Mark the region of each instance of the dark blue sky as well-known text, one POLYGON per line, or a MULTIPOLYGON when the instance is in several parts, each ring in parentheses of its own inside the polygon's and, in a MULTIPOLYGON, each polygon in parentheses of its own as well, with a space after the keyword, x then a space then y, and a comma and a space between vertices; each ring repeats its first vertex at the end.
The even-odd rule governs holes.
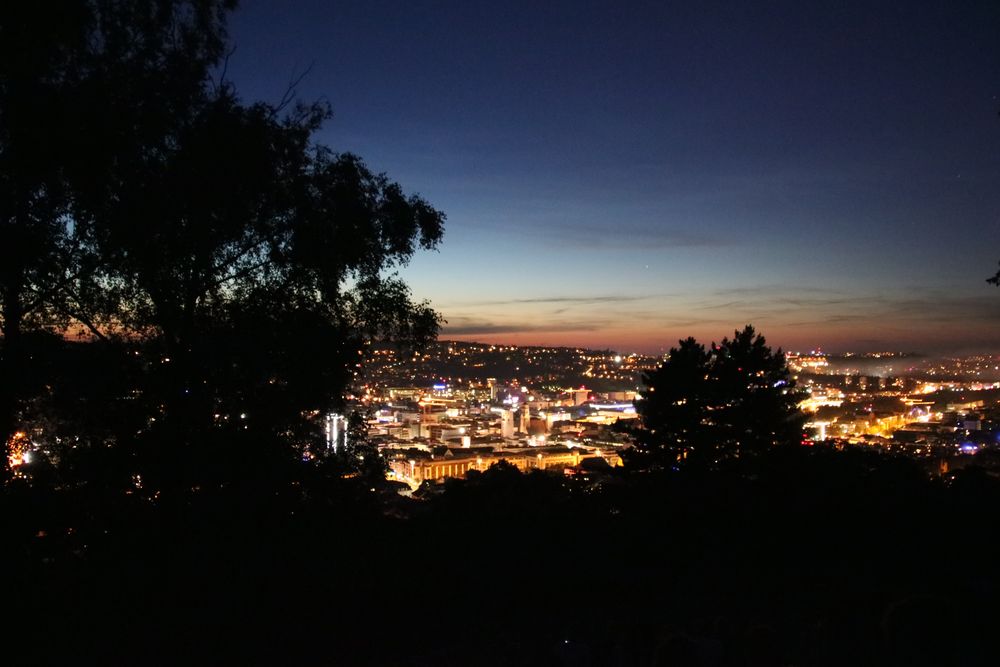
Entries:
POLYGON ((236 48, 228 73, 247 99, 279 100, 288 81, 312 65, 299 90, 304 99, 329 99, 335 113, 320 139, 336 150, 351 151, 446 212, 449 220, 441 251, 418 256, 403 273, 418 297, 430 299, 449 321, 444 336, 524 343, 575 344, 654 351, 688 334, 715 340, 748 322, 785 348, 1000 349, 1000 291, 985 284, 1000 255, 1000 2, 954 3, 377 2, 245 1, 230 25, 236 48))

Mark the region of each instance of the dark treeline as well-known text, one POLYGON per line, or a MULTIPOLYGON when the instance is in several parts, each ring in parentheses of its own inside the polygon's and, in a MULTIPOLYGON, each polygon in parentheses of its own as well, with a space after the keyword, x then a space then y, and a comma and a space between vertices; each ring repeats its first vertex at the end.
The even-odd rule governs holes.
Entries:
POLYGON ((148 501, 135 495, 80 498, 23 487, 4 495, 6 593, 18 611, 7 651, 45 664, 83 657, 114 663, 240 662, 258 664, 463 665, 988 665, 996 654, 997 540, 994 517, 1000 486, 981 471, 968 469, 947 480, 932 480, 910 460, 815 448, 782 448, 712 470, 605 472, 572 479, 500 466, 466 480, 454 480, 424 500, 394 499, 358 484, 303 481, 325 493, 272 497, 216 492, 191 500, 148 501))
POLYGON ((331 113, 325 105, 298 101, 293 85, 281 101, 248 103, 225 79, 227 0, 80 1, 0 4, 0 436, 11 455, 30 440, 30 460, 5 457, 0 495, 0 566, 5 575, 4 660, 11 664, 657 665, 987 665, 996 654, 998 482, 980 467, 937 478, 907 459, 801 445, 795 390, 783 362, 750 327, 708 348, 689 338, 649 377, 639 410, 644 420, 625 470, 586 465, 577 475, 521 473, 507 464, 400 497, 356 418, 346 452, 326 453, 321 425, 324 413, 344 406, 367 340, 419 346, 434 338, 440 319, 427 304, 415 303, 392 269, 442 239, 444 214, 354 157, 318 144, 316 134, 331 113))

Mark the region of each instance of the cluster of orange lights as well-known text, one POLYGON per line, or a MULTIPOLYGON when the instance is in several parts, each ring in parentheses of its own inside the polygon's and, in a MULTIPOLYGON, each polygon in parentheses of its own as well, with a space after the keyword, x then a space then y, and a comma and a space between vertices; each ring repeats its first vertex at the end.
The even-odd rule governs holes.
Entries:
POLYGON ((15 432, 7 442, 7 453, 8 465, 10 469, 15 470, 26 463, 28 454, 30 450, 30 441, 26 433, 22 432, 15 432))

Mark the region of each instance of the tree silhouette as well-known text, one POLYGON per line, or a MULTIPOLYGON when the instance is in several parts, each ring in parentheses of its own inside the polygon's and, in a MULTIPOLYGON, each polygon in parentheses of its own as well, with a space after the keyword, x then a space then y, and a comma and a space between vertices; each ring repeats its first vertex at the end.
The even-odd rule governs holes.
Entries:
POLYGON ((3 335, 0 351, 0 443, 5 443, 13 430, 18 406, 37 389, 30 364, 32 343, 24 335, 42 331, 51 331, 63 324, 59 307, 65 282, 73 274, 74 250, 73 228, 67 216, 68 199, 64 181, 64 167, 71 135, 67 130, 72 113, 66 93, 78 76, 90 13, 85 6, 43 3, 4 3, 0 10, 0 331, 3 335))
POLYGON ((752 326, 747 325, 742 331, 735 332, 732 340, 724 338, 718 346, 713 346, 714 360, 712 378, 718 380, 714 386, 721 414, 718 421, 723 425, 724 438, 729 447, 759 453, 774 445, 796 443, 800 437, 804 417, 797 407, 802 397, 794 388, 794 382, 790 377, 782 350, 771 351, 762 335, 756 334, 752 326))
MULTIPOLYGON (((4 59, 0 166, 4 199, 1 245, 4 255, 2 283, 5 371, 17 370, 15 350, 33 292, 42 293, 55 330, 73 320, 99 339, 121 338, 139 358, 143 371, 133 405, 148 424, 136 434, 179 445, 230 438, 297 444, 319 439, 322 413, 338 405, 355 373, 366 341, 382 338, 418 346, 436 335, 440 317, 425 303, 414 303, 407 286, 393 272, 419 248, 432 249, 442 237, 444 215, 384 176, 373 172, 356 156, 337 153, 315 142, 315 134, 330 115, 327 105, 298 103, 292 88, 279 103, 245 103, 225 77, 227 0, 160 0, 142 3, 95 2, 83 3, 67 34, 55 32, 25 74, 4 59), (73 108, 52 154, 27 150, 54 125, 52 108, 73 108), (53 89, 60 105, 42 97, 48 116, 18 106, 27 96, 20 79, 53 89)), ((63 20, 51 9, 24 18, 12 12, 0 28, 24 46, 63 20)), ((11 431, 18 397, 4 395, 4 436, 11 431)))
POLYGON ((3 332, 0 366, 5 381, 0 389, 0 437, 5 441, 15 426, 20 409, 46 385, 39 366, 45 352, 55 349, 36 333, 65 333, 74 322, 99 337, 105 335, 95 314, 110 311, 108 285, 96 270, 100 259, 91 253, 78 216, 81 191, 97 192, 94 186, 106 172, 98 168, 101 156, 121 157, 128 140, 152 147, 131 131, 134 118, 88 114, 103 107, 97 103, 114 94, 131 97, 147 116, 169 116, 175 108, 167 98, 184 99, 184 92, 175 86, 152 86, 138 74, 144 70, 160 72, 161 80, 192 80, 191 72, 205 71, 224 52, 224 15, 236 4, 228 0, 155 0, 138 4, 97 0, 69 4, 44 0, 30 3, 5 3, 0 10, 0 326, 3 332))
POLYGON ((637 432, 639 444, 638 453, 652 457, 661 463, 669 464, 671 458, 678 460, 689 450, 706 448, 712 440, 711 428, 703 421, 711 403, 708 373, 710 358, 703 345, 690 336, 670 350, 666 361, 654 371, 642 377, 646 387, 635 404, 645 427, 637 432))
POLYGON ((731 457, 760 453, 776 445, 793 443, 798 439, 804 418, 796 407, 800 397, 789 374, 782 351, 772 352, 764 338, 748 326, 707 349, 692 338, 680 341, 679 346, 671 349, 666 360, 658 369, 642 377, 646 388, 635 403, 643 424, 637 435, 636 457, 640 463, 670 467, 689 459, 710 464, 731 457))

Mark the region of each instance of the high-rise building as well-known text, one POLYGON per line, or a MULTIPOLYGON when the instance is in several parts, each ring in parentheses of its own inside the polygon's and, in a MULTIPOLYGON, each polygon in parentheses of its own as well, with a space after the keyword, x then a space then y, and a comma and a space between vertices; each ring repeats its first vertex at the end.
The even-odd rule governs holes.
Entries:
POLYGON ((504 409, 501 413, 501 434, 504 439, 512 439, 515 433, 514 420, 514 414, 512 409, 504 409))

